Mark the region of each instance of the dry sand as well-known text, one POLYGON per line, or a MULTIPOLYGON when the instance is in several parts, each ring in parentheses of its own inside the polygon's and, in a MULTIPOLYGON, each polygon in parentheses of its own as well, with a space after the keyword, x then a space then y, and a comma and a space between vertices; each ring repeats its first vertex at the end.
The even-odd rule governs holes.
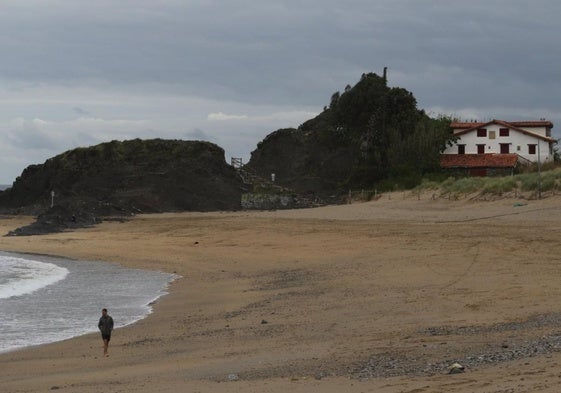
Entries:
MULTIPOLYGON (((0 237, 0 250, 48 254, 81 259, 117 262, 125 266, 174 272, 182 276, 154 306, 154 313, 138 323, 114 332, 109 358, 103 358, 100 337, 96 334, 0 355, 0 391, 5 392, 282 392, 552 392, 561 391, 561 355, 555 340, 561 333, 561 256, 559 244, 561 225, 561 196, 535 201, 507 199, 492 202, 452 201, 394 194, 373 202, 293 211, 214 213, 193 213, 140 215, 125 223, 109 222, 80 231, 33 237, 0 237), (464 374, 446 375, 446 366, 456 360, 470 363, 464 374), (497 361, 516 353, 512 361, 497 361)), ((5 234, 31 218, 1 218, 0 233, 5 234)))

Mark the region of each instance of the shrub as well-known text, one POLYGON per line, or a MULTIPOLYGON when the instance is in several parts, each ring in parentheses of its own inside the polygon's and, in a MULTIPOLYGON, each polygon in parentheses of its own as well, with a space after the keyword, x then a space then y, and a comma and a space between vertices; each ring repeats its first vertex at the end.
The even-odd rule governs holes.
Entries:
POLYGON ((488 178, 483 187, 483 192, 488 193, 492 193, 501 194, 505 192, 511 191, 517 188, 518 184, 514 177, 510 176, 511 177, 492 178, 488 178))

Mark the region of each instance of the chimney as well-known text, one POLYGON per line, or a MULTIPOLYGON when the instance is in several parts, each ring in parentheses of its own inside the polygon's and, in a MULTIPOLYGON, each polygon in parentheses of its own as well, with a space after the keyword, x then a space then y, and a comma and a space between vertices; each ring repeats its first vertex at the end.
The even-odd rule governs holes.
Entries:
POLYGON ((387 67, 384 67, 383 72, 383 78, 384 82, 387 82, 387 67))

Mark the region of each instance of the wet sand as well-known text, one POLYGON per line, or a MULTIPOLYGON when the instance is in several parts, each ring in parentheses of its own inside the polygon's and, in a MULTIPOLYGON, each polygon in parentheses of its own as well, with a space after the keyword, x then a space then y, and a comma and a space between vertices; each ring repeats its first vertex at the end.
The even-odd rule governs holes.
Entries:
MULTIPOLYGON (((73 232, 32 237, 1 237, 0 249, 120 263, 125 266, 177 273, 183 277, 172 284, 169 294, 154 305, 154 313, 138 323, 114 332, 109 358, 103 358, 101 340, 97 334, 0 355, 2 391, 13 392, 178 392, 344 392, 556 392, 561 381, 561 246, 561 196, 554 196, 538 201, 504 199, 491 202, 437 199, 397 193, 372 202, 322 208, 271 212, 191 213, 140 215, 126 222, 110 222, 73 232), (446 367, 456 361, 466 365, 465 373, 448 376, 446 367)), ((32 219, 23 217, 0 219, 2 235, 32 219)), ((94 325, 99 316, 91 315, 94 325)))

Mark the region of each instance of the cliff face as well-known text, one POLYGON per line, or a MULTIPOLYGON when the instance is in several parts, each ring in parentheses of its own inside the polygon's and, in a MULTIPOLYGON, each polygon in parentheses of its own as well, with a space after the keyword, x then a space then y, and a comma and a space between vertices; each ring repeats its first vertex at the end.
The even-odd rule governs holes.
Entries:
POLYGON ((50 206, 53 190, 55 204, 79 211, 88 211, 103 215, 119 212, 129 213, 142 212, 234 210, 239 209, 243 189, 241 181, 232 167, 224 162, 224 149, 207 142, 170 140, 137 140, 121 142, 114 141, 91 147, 74 149, 52 158, 40 165, 34 165, 27 167, 10 188, 0 194, 0 207, 5 210, 17 210, 29 213, 38 213, 50 206))

